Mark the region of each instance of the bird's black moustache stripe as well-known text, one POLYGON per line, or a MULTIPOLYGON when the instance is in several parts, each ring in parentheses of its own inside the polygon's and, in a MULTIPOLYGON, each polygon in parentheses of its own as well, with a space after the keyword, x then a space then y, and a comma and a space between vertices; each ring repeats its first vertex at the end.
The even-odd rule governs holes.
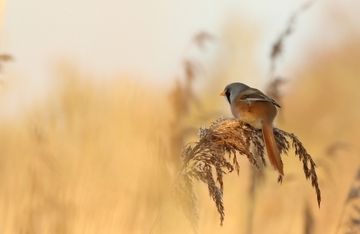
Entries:
POLYGON ((231 104, 230 95, 230 93, 227 89, 225 93, 227 99, 230 104, 231 104))

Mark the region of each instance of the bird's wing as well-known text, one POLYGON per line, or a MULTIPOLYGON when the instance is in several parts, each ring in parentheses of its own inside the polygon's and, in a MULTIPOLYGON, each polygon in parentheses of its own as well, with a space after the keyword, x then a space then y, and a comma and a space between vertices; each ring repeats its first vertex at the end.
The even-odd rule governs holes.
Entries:
POLYGON ((243 91, 240 97, 240 101, 261 101, 270 102, 274 105, 280 108, 281 106, 274 100, 270 98, 260 91, 256 89, 252 88, 250 88, 243 91))

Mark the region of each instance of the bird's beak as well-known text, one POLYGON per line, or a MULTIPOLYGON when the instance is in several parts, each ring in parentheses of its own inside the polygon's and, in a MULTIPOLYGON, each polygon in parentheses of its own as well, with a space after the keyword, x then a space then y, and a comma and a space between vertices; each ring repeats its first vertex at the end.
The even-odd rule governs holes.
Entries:
POLYGON ((226 96, 225 91, 221 92, 223 93, 220 93, 221 96, 226 96))

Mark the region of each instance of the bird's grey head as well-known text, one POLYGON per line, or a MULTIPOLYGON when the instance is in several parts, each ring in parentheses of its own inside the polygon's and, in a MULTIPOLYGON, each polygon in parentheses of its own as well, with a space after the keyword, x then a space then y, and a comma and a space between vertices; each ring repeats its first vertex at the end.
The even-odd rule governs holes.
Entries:
POLYGON ((242 83, 236 82, 237 83, 232 83, 226 86, 224 90, 220 95, 225 96, 230 104, 231 104, 238 94, 245 90, 249 88, 250 87, 242 83))

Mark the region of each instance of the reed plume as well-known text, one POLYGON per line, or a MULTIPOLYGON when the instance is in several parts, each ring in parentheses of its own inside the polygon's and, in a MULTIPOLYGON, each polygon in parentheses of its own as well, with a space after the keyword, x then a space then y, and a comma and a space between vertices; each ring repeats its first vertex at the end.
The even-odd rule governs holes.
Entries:
MULTIPOLYGON (((210 196, 215 203, 218 212, 220 216, 220 224, 223 224, 225 216, 225 210, 223 200, 224 186, 223 175, 233 172, 240 173, 240 166, 238 160, 238 156, 246 156, 250 164, 260 170, 260 164, 266 165, 264 146, 262 134, 261 130, 255 128, 247 124, 241 122, 235 119, 229 119, 220 117, 207 128, 200 128, 199 133, 199 140, 185 145, 182 152, 183 165, 178 175, 176 190, 183 201, 183 204, 189 204, 185 209, 185 213, 195 224, 198 218, 197 207, 197 203, 193 183, 194 180, 202 181, 207 185, 210 196), (256 154, 261 158, 259 162, 256 156, 256 154)), ((274 128, 274 133, 278 149, 281 155, 287 155, 291 145, 295 150, 295 154, 303 164, 303 169, 306 179, 309 179, 316 192, 318 205, 320 208, 321 197, 321 193, 316 172, 316 165, 300 141, 294 134, 286 132, 278 128, 274 128)), ((283 178, 280 174, 277 181, 282 182, 283 178)))

